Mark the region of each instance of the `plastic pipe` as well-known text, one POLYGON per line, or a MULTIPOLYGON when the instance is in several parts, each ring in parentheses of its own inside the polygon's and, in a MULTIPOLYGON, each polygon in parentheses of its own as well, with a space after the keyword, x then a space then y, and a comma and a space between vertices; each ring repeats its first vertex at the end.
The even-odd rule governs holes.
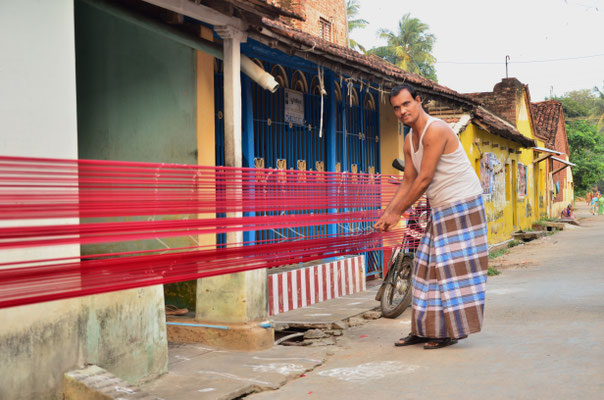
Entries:
POLYGON ((173 322, 169 321, 165 323, 167 324, 165 325, 185 326, 196 327, 201 327, 217 329, 224 330, 229 330, 229 327, 225 326, 215 325, 201 324, 187 323, 173 322))

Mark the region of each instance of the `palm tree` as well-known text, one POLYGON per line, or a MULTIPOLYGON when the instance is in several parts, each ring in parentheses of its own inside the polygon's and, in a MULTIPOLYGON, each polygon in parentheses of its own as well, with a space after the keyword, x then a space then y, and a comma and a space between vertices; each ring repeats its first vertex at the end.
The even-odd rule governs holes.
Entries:
POLYGON ((354 50, 357 49, 364 53, 366 52, 365 48, 357 42, 354 39, 350 38, 350 33, 355 29, 363 29, 370 23, 364 19, 356 18, 360 10, 359 0, 347 0, 346 5, 347 22, 348 32, 348 44, 350 48, 354 50))
POLYGON ((604 85, 601 91, 596 85, 593 90, 595 94, 597 94, 599 99, 595 102, 594 113, 595 118, 597 118, 597 124, 596 122, 597 131, 604 134, 604 85))
POLYGON ((435 81, 437 80, 436 72, 434 64, 436 60, 431 53, 434 43, 436 39, 434 35, 428 32, 429 26, 416 18, 412 18, 408 12, 399 21, 397 33, 387 29, 381 29, 377 32, 380 38, 386 39, 387 45, 369 50, 369 54, 374 54, 407 71, 419 74, 435 81))

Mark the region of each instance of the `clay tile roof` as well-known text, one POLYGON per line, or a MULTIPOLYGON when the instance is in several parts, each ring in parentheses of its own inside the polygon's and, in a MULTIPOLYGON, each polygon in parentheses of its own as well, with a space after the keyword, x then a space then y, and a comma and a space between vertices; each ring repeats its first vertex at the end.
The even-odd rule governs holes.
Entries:
POLYGON ((375 71, 399 81, 402 83, 406 81, 417 86, 419 89, 423 88, 449 96, 461 101, 475 105, 476 103, 473 99, 469 97, 421 76, 417 74, 408 72, 384 60, 374 56, 367 56, 346 47, 340 46, 287 25, 280 21, 267 18, 263 18, 262 23, 273 32, 286 37, 305 46, 314 53, 322 53, 337 59, 346 64, 360 66, 370 70, 375 71))
POLYGON ((547 138, 547 143, 549 144, 554 142, 560 118, 563 112, 562 106, 561 102, 554 100, 545 101, 536 103, 531 103, 531 109, 534 119, 535 127, 543 137, 547 138))
POLYGON ((486 130, 492 133, 515 142, 519 143, 525 147, 533 147, 536 145, 535 141, 521 134, 513 125, 482 107, 477 107, 474 112, 474 120, 478 125, 483 125, 486 130))
POLYGON ((292 7, 284 7, 278 0, 222 0, 231 4, 239 9, 258 15, 270 15, 273 17, 282 16, 297 19, 303 21, 306 19, 305 15, 295 11, 292 7))

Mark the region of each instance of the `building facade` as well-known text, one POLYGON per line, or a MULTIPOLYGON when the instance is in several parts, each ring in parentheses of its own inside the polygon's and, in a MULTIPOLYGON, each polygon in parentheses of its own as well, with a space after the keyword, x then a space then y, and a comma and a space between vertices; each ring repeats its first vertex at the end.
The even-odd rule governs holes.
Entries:
POLYGON ((532 103, 531 105, 536 127, 547 139, 545 143, 547 147, 558 152, 557 157, 551 157, 549 161, 551 174, 548 177, 548 199, 550 199, 550 204, 549 215, 553 218, 559 217, 563 209, 569 204, 574 203, 574 187, 569 160, 570 151, 569 149, 563 110, 561 102, 554 100, 549 100, 544 102, 532 103))
MULTIPOLYGON (((490 240, 495 243, 506 240, 515 229, 526 228, 546 212, 546 169, 536 161, 534 148, 545 145, 534 133, 528 89, 514 80, 505 80, 491 93, 471 97, 346 48, 345 1, 271 2, 263 0, 232 0, 228 2, 149 0, 123 3, 87 0, 65 1, 45 7, 33 1, 4 2, 0 16, 5 37, 26 30, 18 21, 35 18, 39 30, 54 44, 20 45, 6 76, 9 90, 0 97, 8 112, 1 117, 5 155, 37 157, 81 158, 308 171, 398 174, 390 165, 394 157, 401 157, 405 128, 395 119, 388 100, 389 88, 404 81, 416 85, 430 112, 453 110, 440 116, 452 124, 482 181, 486 197, 490 240), (48 54, 49 63, 44 76, 35 68, 39 54, 48 54)), ((164 302, 195 309, 195 319, 233 327, 227 334, 244 335, 234 327, 245 327, 251 336, 234 339, 259 347, 272 345, 272 330, 258 326, 268 318, 268 271, 259 270, 77 299, 0 310, 3 325, 0 329, 0 354, 3 358, 0 392, 3 399, 60 398, 61 373, 85 364, 96 364, 133 383, 165 373, 167 365, 167 333, 164 302)), ((311 232, 278 230, 174 238, 162 243, 152 240, 57 249, 51 251, 73 256, 164 247, 171 248, 274 239, 279 236, 342 232, 370 226, 316 225, 311 232)), ((363 255, 366 277, 379 277, 383 260, 379 251, 363 255)), ((10 254, 17 259, 24 254, 10 254)))

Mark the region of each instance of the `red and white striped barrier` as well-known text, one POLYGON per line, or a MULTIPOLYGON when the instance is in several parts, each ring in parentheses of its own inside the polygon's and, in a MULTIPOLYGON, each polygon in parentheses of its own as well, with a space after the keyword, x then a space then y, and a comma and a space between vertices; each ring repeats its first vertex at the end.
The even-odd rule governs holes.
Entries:
POLYGON ((304 307, 327 300, 344 296, 366 290, 364 256, 352 256, 333 262, 311 266, 289 271, 275 273, 268 276, 268 289, 269 315, 273 315, 304 307))

